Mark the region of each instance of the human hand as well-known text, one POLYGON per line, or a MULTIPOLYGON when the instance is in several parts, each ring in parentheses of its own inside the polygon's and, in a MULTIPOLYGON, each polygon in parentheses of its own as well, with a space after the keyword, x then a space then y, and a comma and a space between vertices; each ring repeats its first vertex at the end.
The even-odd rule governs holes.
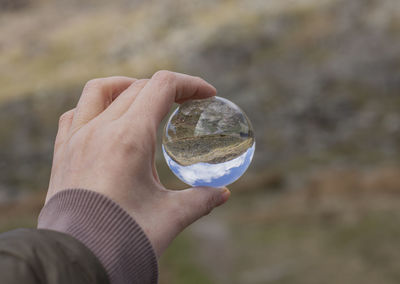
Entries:
POLYGON ((69 188, 84 188, 103 194, 115 201, 130 214, 146 233, 158 257, 175 237, 186 227, 199 218, 209 213, 214 208, 226 202, 231 194, 227 188, 213 188, 199 187, 178 191, 168 190, 160 183, 155 166, 156 131, 161 121, 169 111, 174 102, 181 103, 190 99, 200 99, 216 95, 216 89, 201 78, 167 71, 158 71, 149 79, 138 80, 125 77, 113 77, 91 80, 86 84, 76 108, 67 112, 60 117, 59 128, 56 139, 49 187, 46 202, 56 193, 69 188))

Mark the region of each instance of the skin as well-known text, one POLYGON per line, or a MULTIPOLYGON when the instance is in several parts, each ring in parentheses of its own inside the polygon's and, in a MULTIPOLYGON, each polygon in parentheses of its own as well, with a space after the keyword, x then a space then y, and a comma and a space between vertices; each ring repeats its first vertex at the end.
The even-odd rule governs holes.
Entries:
POLYGON ((125 77, 110 77, 91 80, 85 86, 76 108, 66 112, 60 118, 58 131, 55 143, 52 169, 46 202, 57 193, 68 188, 85 188, 106 195, 117 203, 129 213, 144 230, 159 257, 175 237, 186 227, 228 200, 230 193, 227 188, 215 188, 199 187, 178 191, 168 190, 160 183, 155 166, 156 132, 161 121, 168 113, 174 102, 181 103, 187 100, 207 98, 216 95, 216 89, 201 78, 163 70, 157 72, 149 79, 137 79, 125 77))

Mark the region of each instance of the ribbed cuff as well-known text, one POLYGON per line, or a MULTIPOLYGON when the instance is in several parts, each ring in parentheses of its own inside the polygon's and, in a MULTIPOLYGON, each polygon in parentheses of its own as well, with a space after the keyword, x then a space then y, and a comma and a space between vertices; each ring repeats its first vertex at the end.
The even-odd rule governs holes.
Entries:
POLYGON ((140 227, 129 214, 116 203, 104 195, 86 189, 67 189, 56 194, 50 199, 41 211, 38 221, 38 228, 54 230, 66 233, 74 237, 88 247, 98 258, 104 267, 110 279, 110 284, 138 284, 157 283, 158 275, 157 260, 152 245, 140 227))

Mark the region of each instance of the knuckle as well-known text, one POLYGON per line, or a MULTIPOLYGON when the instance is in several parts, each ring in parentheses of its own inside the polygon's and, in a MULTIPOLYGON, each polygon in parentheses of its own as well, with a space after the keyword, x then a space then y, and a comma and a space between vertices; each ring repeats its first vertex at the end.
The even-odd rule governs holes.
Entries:
POLYGON ((61 124, 68 120, 72 117, 73 111, 74 110, 70 110, 62 114, 59 118, 59 124, 61 124))
POLYGON ((59 118, 59 124, 61 124, 65 121, 67 120, 68 115, 67 111, 66 113, 63 113, 59 118))
POLYGON ((101 78, 94 78, 96 79, 92 79, 87 82, 84 87, 84 90, 87 90, 101 88, 103 83, 103 79, 101 78))
POLYGON ((210 214, 214 208, 214 204, 215 205, 217 201, 217 197, 215 195, 211 195, 213 196, 208 197, 204 205, 204 216, 210 214))
POLYGON ((159 70, 154 74, 152 78, 157 81, 161 83, 171 83, 174 79, 175 81, 175 75, 173 72, 166 70, 159 70))
POLYGON ((150 80, 148 79, 139 79, 137 80, 132 84, 134 84, 141 85, 146 83, 150 80))
POLYGON ((134 88, 135 89, 139 89, 145 86, 146 84, 149 80, 147 79, 140 79, 136 81, 132 84, 133 89, 134 88))

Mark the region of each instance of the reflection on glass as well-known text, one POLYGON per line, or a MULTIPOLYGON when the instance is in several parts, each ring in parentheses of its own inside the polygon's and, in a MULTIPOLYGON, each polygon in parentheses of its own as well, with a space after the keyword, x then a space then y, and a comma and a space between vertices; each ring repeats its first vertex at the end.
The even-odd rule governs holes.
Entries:
POLYGON ((214 97, 206 100, 192 100, 181 105, 171 116, 166 125, 163 137, 163 153, 169 167, 182 181, 193 186, 225 186, 235 181, 246 171, 254 154, 255 144, 254 134, 249 120, 240 108, 228 100, 218 97, 214 97))
POLYGON ((251 162, 254 153, 255 143, 247 151, 235 159, 217 164, 202 163, 198 163, 186 166, 180 165, 173 160, 164 149, 164 146, 162 147, 164 155, 168 165, 175 175, 184 182, 192 186, 206 186, 217 187, 229 185, 238 179, 247 169, 251 162))

